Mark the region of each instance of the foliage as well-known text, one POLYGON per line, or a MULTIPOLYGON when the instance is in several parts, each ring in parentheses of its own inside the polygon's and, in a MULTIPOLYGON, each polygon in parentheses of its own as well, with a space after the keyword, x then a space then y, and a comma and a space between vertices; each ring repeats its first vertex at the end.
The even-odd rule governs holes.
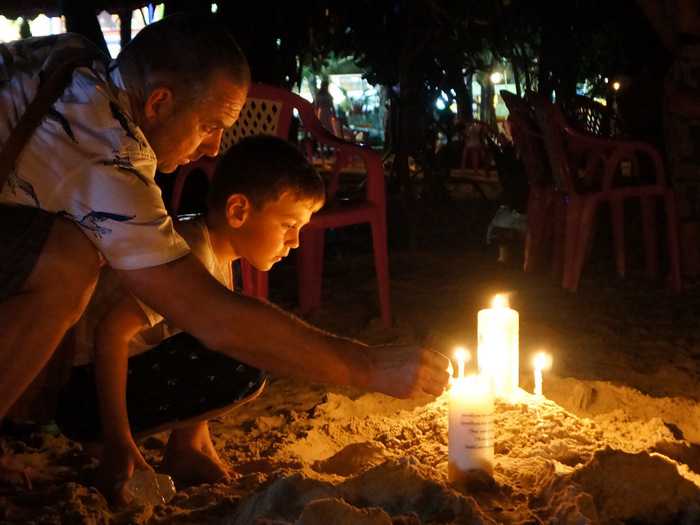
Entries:
MULTIPOLYGON (((362 69, 370 84, 386 86, 394 115, 389 147, 395 153, 394 174, 402 191, 413 193, 408 167, 409 156, 422 165, 426 179, 431 178, 435 139, 438 132, 452 137, 454 122, 449 113, 434 110, 434 101, 442 92, 448 95, 447 107, 455 99, 462 119, 471 119, 471 83, 472 77, 490 89, 487 76, 496 64, 511 63, 518 88, 549 93, 556 91, 558 97, 573 96, 579 83, 587 82, 595 95, 609 94, 605 79, 641 68, 657 44, 642 14, 633 0, 568 0, 563 3, 540 0, 361 0, 340 3, 328 0, 310 0, 306 2, 276 3, 273 9, 265 3, 249 4, 243 17, 234 2, 220 2, 219 11, 229 22, 251 63, 254 80, 289 86, 300 83, 303 67, 321 76, 342 65, 343 59, 362 69)), ((426 180, 428 188, 439 185, 439 180, 426 180)))

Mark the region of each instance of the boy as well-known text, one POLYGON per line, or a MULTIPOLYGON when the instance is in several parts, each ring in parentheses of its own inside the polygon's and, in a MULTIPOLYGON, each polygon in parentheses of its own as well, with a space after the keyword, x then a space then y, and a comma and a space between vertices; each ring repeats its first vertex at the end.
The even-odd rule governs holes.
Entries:
MULTIPOLYGON (((133 438, 172 428, 161 468, 179 481, 186 483, 212 482, 228 477, 228 469, 215 451, 206 420, 256 396, 264 386, 264 373, 224 355, 208 350, 192 336, 175 330, 157 313, 114 284, 115 273, 101 277, 95 297, 79 328, 77 364, 90 363, 94 342, 94 365, 77 366, 59 401, 57 420, 65 435, 85 442, 100 439, 106 451, 100 467, 100 477, 105 487, 114 487, 118 498, 121 485, 138 469, 149 469, 133 438)), ((242 257, 259 270, 268 270, 299 245, 299 231, 324 203, 324 182, 298 150, 284 140, 267 136, 248 137, 229 149, 221 158, 210 186, 207 211, 204 216, 177 224, 177 230, 212 275, 232 290, 231 262, 242 257)))

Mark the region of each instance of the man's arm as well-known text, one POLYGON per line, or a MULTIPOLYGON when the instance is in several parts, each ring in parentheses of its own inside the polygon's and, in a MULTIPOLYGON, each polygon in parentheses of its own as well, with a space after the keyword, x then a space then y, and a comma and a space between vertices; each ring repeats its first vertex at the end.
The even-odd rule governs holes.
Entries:
POLYGON ((208 347, 227 354, 245 363, 279 375, 296 377, 318 382, 354 386, 399 397, 406 397, 421 393, 440 395, 447 383, 448 359, 432 351, 404 346, 370 348, 356 341, 335 336, 310 326, 269 303, 231 292, 217 282, 192 254, 167 264, 145 269, 119 272, 126 286, 137 296, 163 315, 174 325, 192 334, 208 347))

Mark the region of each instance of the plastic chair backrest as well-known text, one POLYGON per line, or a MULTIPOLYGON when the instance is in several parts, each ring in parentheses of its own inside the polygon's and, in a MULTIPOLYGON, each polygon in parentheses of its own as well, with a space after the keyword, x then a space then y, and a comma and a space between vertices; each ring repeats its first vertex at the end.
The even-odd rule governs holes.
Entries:
POLYGON ((542 135, 537 124, 533 108, 523 99, 509 92, 501 91, 500 93, 509 111, 509 119, 512 137, 525 168, 529 184, 537 186, 545 186, 553 184, 552 174, 544 144, 542 135))
POLYGON ((235 124, 224 132, 219 151, 223 152, 244 137, 261 134, 277 136, 287 140, 293 114, 292 93, 281 88, 259 84, 252 84, 249 90, 247 99, 235 124))
MULTIPOLYGON (((367 165, 366 201, 384 204, 385 196, 383 171, 372 156, 376 156, 375 152, 340 139, 324 127, 315 115, 313 104, 285 88, 257 83, 250 86, 247 100, 236 123, 223 133, 220 150, 223 152, 243 137, 259 134, 269 134, 288 140, 292 119, 297 114, 303 129, 319 142, 335 148, 342 161, 335 166, 334 179, 328 187, 328 201, 335 193, 334 188, 337 184, 338 172, 344 162, 349 162, 352 156, 362 157, 367 165)), ((311 151, 305 151, 310 162, 311 151)))
POLYGON ((609 108, 590 98, 576 94, 575 96, 560 103, 560 107, 565 117, 568 124, 577 131, 600 137, 612 138, 613 115, 609 108))
POLYGON ((537 123, 542 135, 554 182, 557 189, 572 194, 577 192, 574 177, 569 161, 563 132, 566 122, 562 113, 553 103, 541 96, 531 97, 537 123))

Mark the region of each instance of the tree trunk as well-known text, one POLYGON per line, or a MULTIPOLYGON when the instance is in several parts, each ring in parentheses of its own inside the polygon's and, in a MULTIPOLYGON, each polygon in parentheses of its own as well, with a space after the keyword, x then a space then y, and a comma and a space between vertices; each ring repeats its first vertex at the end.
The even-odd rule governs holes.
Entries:
POLYGON ((464 121, 468 121, 473 120, 473 95, 471 87, 473 73, 468 73, 461 76, 461 80, 455 83, 455 88, 458 112, 458 116, 464 121))
POLYGON ((22 18, 22 21, 20 25, 20 38, 23 39, 30 38, 32 37, 31 30, 30 26, 26 18, 22 18))
POLYGON ((118 14, 120 21, 120 45, 122 50, 130 41, 132 29, 131 25, 132 19, 132 11, 127 9, 119 10, 118 14))
POLYGON ((518 66, 516 58, 511 58, 510 61, 513 73, 515 86, 516 90, 516 95, 521 98, 521 83, 520 70, 518 66))
POLYGON ((97 17, 94 9, 90 5, 78 0, 61 0, 59 5, 66 22, 66 31, 81 34, 98 46, 108 57, 109 51, 97 17))
POLYGON ((421 53, 420 44, 416 42, 415 35, 422 33, 416 29, 420 22, 416 2, 401 2, 401 24, 403 28, 402 48, 399 58, 399 84, 400 88, 398 110, 396 121, 398 128, 396 135, 398 142, 395 146, 394 174, 400 190, 402 203, 401 224, 404 228, 400 232, 410 248, 415 250, 416 232, 417 204, 414 186, 410 174, 408 159, 411 152, 415 155, 421 149, 424 138, 424 128, 425 108, 423 103, 425 89, 422 77, 422 72, 415 67, 416 59, 421 53))
POLYGON ((495 127, 496 123, 495 112, 493 104, 493 100, 495 93, 493 86, 489 78, 488 74, 480 74, 481 96, 481 101, 480 108, 481 112, 480 119, 484 122, 495 127))
POLYGON ((400 190, 402 207, 402 217, 401 224, 405 229, 401 229, 402 236, 412 250, 415 246, 415 212, 416 206, 415 189, 411 178, 408 160, 415 144, 415 134, 419 126, 420 117, 416 108, 416 101, 419 97, 418 89, 412 77, 412 68, 402 66, 400 74, 400 91, 398 109, 398 114, 396 120, 398 128, 396 135, 398 142, 395 147, 394 173, 400 190))

